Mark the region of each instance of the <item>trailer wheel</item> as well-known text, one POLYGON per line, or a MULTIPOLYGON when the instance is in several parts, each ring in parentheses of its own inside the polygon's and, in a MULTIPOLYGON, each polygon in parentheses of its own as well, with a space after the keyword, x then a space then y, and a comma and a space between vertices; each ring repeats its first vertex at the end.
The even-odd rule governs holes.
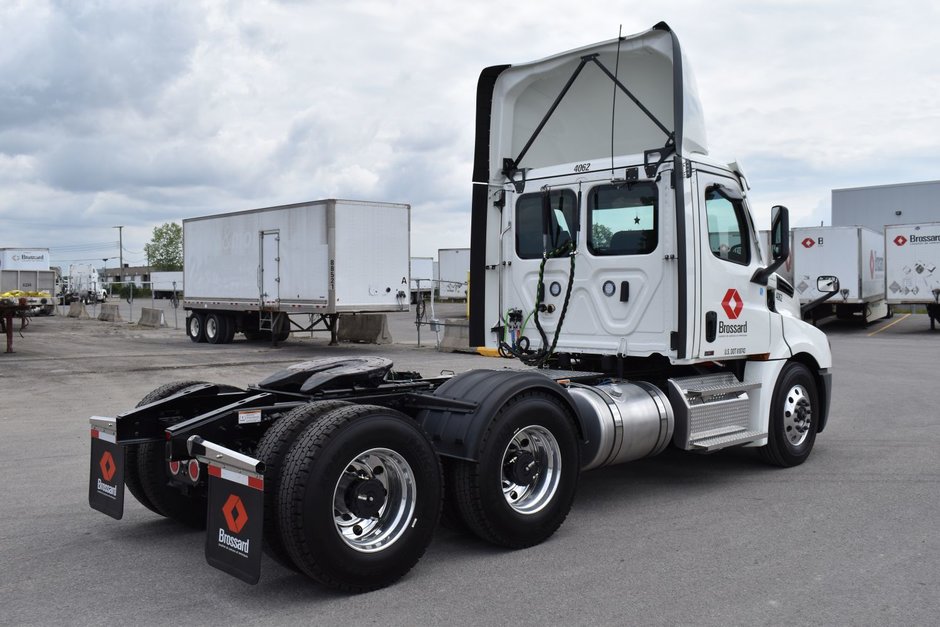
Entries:
POLYGON ((815 441, 818 424, 817 412, 819 408, 818 395, 815 380, 807 367, 799 362, 789 362, 782 370, 773 394, 767 444, 759 449, 762 458, 769 463, 783 467, 791 467, 803 463, 811 453, 815 441))
POLYGON ((259 442, 255 456, 265 464, 264 479, 265 505, 263 529, 264 533, 264 549, 270 556, 283 565, 296 570, 297 568, 288 553, 280 532, 280 509, 277 502, 285 458, 300 433, 320 417, 329 412, 350 404, 344 401, 318 401, 296 407, 271 425, 259 442))
MULTIPOLYGON (((127 488, 136 499, 149 510, 162 515, 145 493, 142 484, 138 464, 138 454, 140 445, 127 445, 124 450, 125 454, 125 484, 127 488)), ((165 384, 155 389, 146 395, 137 403, 136 407, 146 405, 173 395, 191 386, 201 384, 201 381, 181 381, 165 384)))
POLYGON ((580 468, 578 440, 574 419, 561 401, 546 392, 531 390, 519 394, 507 402, 494 417, 480 445, 477 463, 459 460, 453 460, 453 479, 448 488, 447 498, 454 500, 465 523, 480 538, 495 544, 511 548, 523 548, 539 544, 551 536, 565 520, 574 500, 580 468))
POLYGON ((234 315, 226 314, 222 314, 225 324, 225 334, 222 339, 221 343, 226 344, 230 343, 233 341, 236 331, 236 320, 234 315))
POLYGON ((210 312, 205 317, 204 331, 205 337, 205 341, 212 344, 222 344, 227 332, 227 322, 225 314, 221 314, 217 312, 210 312))
POLYGON ((193 312, 187 319, 186 326, 187 334, 193 343, 202 343, 206 341, 205 330, 205 317, 202 313, 193 312))
POLYGON ((362 592, 387 586, 404 576, 419 560, 430 542, 440 514, 442 484, 440 463, 428 438, 409 417, 397 411, 379 406, 355 405, 335 410, 321 417, 302 433, 288 455, 284 466, 278 501, 282 536, 290 556, 301 571, 326 586, 350 592, 362 592))

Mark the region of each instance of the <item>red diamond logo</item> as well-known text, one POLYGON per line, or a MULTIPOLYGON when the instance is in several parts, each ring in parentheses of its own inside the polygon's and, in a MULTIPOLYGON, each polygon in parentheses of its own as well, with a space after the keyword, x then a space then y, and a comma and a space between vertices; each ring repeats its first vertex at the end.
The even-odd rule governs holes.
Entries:
POLYGON ((107 482, 111 482, 112 478, 113 478, 117 468, 112 455, 110 451, 105 451, 99 462, 99 466, 101 470, 103 479, 107 482))
POLYGON ((248 515, 240 498, 236 494, 231 494, 226 501, 222 508, 222 512, 225 518, 226 524, 229 529, 232 533, 239 533, 248 521, 248 515))
POLYGON ((908 240, 905 236, 901 235, 899 235, 894 238, 893 242, 898 246, 902 246, 906 244, 908 240))
POLYGON ((729 319, 733 320, 738 318, 743 308, 743 302, 737 290, 732 288, 727 291, 721 303, 721 305, 729 319))
POLYGON ((815 244, 815 240, 809 237, 806 237, 801 243, 806 249, 810 248, 815 244))

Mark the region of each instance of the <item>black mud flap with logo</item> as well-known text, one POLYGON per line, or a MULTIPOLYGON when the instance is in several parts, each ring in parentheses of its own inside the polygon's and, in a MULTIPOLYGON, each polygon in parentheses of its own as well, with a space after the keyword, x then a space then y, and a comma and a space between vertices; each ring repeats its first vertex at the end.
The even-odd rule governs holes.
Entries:
POLYGON ((123 518, 124 494, 124 453, 123 446, 117 443, 113 427, 113 419, 92 418, 89 487, 89 504, 92 508, 116 519, 123 518))
MULTIPOLYGON (((260 580, 264 507, 263 477, 259 474, 229 465, 219 465, 217 454, 212 456, 216 458, 209 462, 207 532, 205 550, 206 559, 209 564, 250 584, 255 584, 260 580)), ((197 453, 200 462, 209 460, 197 453)), ((215 446, 205 442, 210 447, 215 446)))

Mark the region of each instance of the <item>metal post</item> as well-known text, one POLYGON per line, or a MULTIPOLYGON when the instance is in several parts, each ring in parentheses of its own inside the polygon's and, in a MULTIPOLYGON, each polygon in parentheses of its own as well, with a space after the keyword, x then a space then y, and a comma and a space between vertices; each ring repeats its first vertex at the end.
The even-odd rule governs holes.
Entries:
POLYGON ((119 246, 120 280, 123 285, 124 277, 123 250, 123 242, 122 235, 123 225, 111 227, 119 229, 119 246))

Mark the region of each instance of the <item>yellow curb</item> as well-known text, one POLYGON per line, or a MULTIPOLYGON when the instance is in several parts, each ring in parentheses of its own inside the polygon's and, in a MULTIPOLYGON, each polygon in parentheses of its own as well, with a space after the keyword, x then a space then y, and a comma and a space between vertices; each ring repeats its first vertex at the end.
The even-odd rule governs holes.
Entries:
POLYGON ((496 348, 480 347, 476 348, 477 353, 483 356, 488 357, 500 357, 498 350, 496 348))

